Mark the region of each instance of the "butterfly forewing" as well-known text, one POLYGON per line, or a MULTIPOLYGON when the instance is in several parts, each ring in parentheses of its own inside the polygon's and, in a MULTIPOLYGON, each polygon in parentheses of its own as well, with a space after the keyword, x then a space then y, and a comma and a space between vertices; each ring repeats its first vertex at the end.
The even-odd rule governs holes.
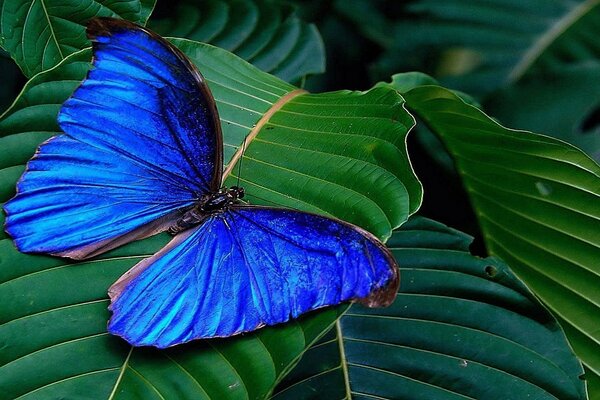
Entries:
POLYGON ((58 122, 65 135, 54 138, 40 147, 17 186, 17 195, 4 206, 8 215, 6 227, 21 251, 48 253, 75 258, 89 257, 126 242, 164 230, 174 223, 180 215, 178 211, 192 206, 204 194, 218 190, 220 185, 222 166, 222 137, 214 99, 199 72, 180 51, 161 38, 132 23, 113 19, 94 19, 88 27, 88 34, 95 44, 93 66, 86 79, 60 110, 58 122))

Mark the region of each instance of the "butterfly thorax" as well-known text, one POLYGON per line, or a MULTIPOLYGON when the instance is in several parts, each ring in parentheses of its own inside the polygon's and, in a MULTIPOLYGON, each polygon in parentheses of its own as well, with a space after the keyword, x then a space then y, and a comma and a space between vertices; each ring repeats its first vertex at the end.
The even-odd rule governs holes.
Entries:
POLYGON ((221 212, 225 210, 231 205, 238 203, 240 199, 244 197, 244 191, 243 187, 233 186, 230 188, 223 187, 219 191, 203 195, 192 209, 187 210, 168 230, 169 234, 176 234, 199 224, 209 215, 221 212))

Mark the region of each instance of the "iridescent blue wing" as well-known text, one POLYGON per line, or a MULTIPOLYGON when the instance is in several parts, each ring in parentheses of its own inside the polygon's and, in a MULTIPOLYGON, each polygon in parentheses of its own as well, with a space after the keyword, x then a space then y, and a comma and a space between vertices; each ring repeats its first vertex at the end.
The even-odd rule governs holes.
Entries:
POLYGON ((51 139, 39 148, 17 186, 17 195, 4 206, 7 213, 6 231, 13 237, 18 248, 25 252, 41 252, 74 258, 89 257, 136 238, 147 236, 167 228, 180 214, 176 211, 188 208, 203 194, 216 190, 220 185, 222 165, 222 139, 218 116, 212 95, 199 72, 179 50, 161 38, 136 25, 123 20, 95 19, 88 26, 88 36, 93 40, 94 52, 93 67, 84 82, 64 104, 57 120, 65 134, 51 139))
POLYGON ((136 265, 110 288, 112 317, 109 323, 109 332, 121 336, 135 346, 149 345, 163 348, 199 338, 224 337, 287 321, 311 310, 356 299, 370 306, 384 306, 390 304, 395 297, 399 281, 396 263, 388 250, 371 234, 345 222, 291 210, 245 206, 238 206, 220 214, 208 216, 202 225, 179 235, 160 252, 136 265))

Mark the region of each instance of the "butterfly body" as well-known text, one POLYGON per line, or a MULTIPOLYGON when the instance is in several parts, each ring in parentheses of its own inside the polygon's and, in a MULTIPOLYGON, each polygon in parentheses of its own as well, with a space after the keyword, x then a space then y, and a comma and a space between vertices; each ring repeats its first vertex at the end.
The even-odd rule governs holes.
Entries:
POLYGON ((183 216, 177 220, 173 226, 169 227, 168 232, 174 235, 199 224, 210 214, 222 212, 230 206, 239 203, 239 200, 243 198, 245 192, 243 188, 238 186, 233 186, 230 188, 223 187, 217 192, 206 194, 199 200, 193 208, 185 212, 183 216))
POLYGON ((5 227, 19 250, 79 259, 89 258, 131 241, 165 231, 175 236, 161 251, 139 262, 109 288, 112 315, 107 330, 136 346, 168 347, 199 338, 225 337, 288 321, 306 312, 346 301, 358 301, 369 306, 387 306, 394 300, 400 279, 394 257, 372 234, 341 220, 290 209, 241 204, 244 190, 239 187, 222 188, 223 138, 215 101, 202 75, 180 50, 147 29, 123 20, 97 17, 88 24, 88 35, 93 42, 94 66, 82 84, 63 105, 57 120, 64 133, 42 144, 28 165, 17 185, 17 195, 3 206, 7 215, 5 227))

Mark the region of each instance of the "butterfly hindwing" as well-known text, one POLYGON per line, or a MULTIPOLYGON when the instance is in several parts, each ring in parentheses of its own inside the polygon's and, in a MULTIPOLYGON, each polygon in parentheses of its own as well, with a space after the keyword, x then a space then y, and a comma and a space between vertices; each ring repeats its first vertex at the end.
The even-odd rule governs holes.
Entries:
POLYGON ((201 195, 217 190, 220 184, 222 165, 222 139, 216 106, 203 78, 180 51, 161 38, 132 23, 113 19, 95 19, 88 26, 88 34, 94 43, 94 62, 87 78, 62 107, 57 120, 65 135, 55 137, 40 147, 17 185, 17 195, 5 205, 7 216, 6 228, 22 252, 42 252, 75 258, 89 257, 128 241, 164 230, 177 219, 179 210, 191 207, 201 195))
POLYGON ((227 211, 209 216, 200 226, 182 233, 157 254, 141 262, 110 288, 112 317, 108 331, 123 337, 135 346, 147 345, 166 347, 198 338, 224 337, 287 321, 308 311, 357 298, 372 306, 387 305, 394 299, 398 285, 397 267, 390 253, 370 234, 344 222, 293 210, 245 206, 237 206, 227 211))

